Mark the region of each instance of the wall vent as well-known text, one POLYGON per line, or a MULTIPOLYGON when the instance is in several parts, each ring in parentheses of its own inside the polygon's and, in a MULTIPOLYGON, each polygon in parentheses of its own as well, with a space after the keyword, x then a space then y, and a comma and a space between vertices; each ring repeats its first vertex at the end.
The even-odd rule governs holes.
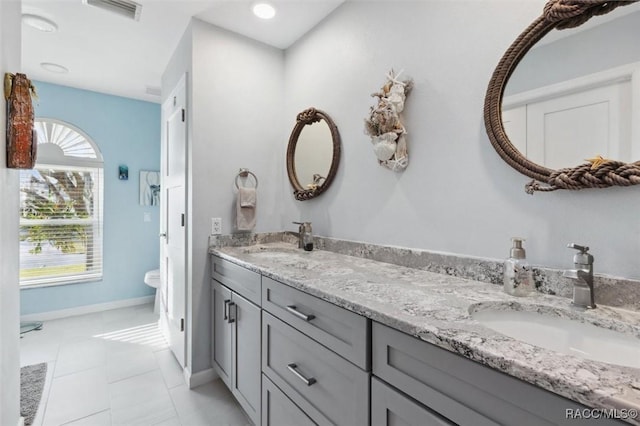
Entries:
POLYGON ((134 20, 139 21, 142 9, 142 5, 129 0, 83 0, 83 3, 89 5, 97 7, 126 17, 134 20))
POLYGON ((146 86, 146 91, 145 89, 146 94, 152 95, 155 96, 161 96, 161 88, 156 86, 146 86))

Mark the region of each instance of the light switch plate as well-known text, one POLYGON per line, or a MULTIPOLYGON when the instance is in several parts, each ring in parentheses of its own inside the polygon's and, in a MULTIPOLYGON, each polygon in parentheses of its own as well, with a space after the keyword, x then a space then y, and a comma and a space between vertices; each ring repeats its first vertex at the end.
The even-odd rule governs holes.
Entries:
POLYGON ((220 218, 212 218, 211 221, 211 234, 214 235, 221 235, 222 233, 222 219, 220 218))

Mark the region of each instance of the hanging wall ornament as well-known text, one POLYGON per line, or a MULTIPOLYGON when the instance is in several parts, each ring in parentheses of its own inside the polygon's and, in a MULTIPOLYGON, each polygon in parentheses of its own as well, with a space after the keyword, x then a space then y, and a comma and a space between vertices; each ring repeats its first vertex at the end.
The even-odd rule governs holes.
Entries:
POLYGON ((365 121, 365 132, 370 136, 375 154, 380 164, 394 171, 401 171, 407 168, 408 162, 408 153, 405 135, 407 132, 401 121, 400 113, 404 110, 406 97, 413 87, 413 80, 409 79, 402 81, 398 79, 402 71, 396 74, 392 69, 387 75, 387 81, 379 92, 374 93, 370 96, 378 98, 377 105, 371 107, 369 116, 365 121))
POLYGON ((7 168, 30 169, 34 167, 36 159, 37 137, 34 127, 34 113, 31 96, 35 96, 35 89, 30 80, 23 74, 8 74, 4 75, 4 93, 7 104, 7 127, 6 132, 7 168))

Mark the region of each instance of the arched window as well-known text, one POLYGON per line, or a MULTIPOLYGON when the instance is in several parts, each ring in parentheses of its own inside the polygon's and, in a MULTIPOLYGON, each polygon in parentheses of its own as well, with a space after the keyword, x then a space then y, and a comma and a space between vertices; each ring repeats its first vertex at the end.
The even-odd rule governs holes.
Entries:
POLYGON ((103 162, 101 153, 93 141, 79 129, 67 123, 52 119, 36 118, 35 129, 38 136, 38 149, 35 169, 20 171, 20 281, 22 286, 48 285, 100 280, 102 276, 103 174, 103 162))

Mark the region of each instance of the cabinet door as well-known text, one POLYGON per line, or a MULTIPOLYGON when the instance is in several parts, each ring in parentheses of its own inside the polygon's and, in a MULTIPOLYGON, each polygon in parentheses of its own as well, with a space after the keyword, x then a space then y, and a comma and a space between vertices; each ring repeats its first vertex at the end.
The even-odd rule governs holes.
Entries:
POLYGON ((395 390, 374 377, 371 384, 371 426, 453 426, 454 424, 395 390))
POLYGON ((278 388, 265 376, 263 376, 262 397, 263 395, 262 406, 262 426, 315 426, 316 424, 278 388))
POLYGON ((232 365, 232 328, 229 322, 229 314, 232 296, 231 291, 213 279, 212 282, 213 330, 213 346, 212 350, 213 356, 213 364, 215 369, 218 373, 225 384, 231 389, 232 365))
POLYGON ((260 424, 261 376, 261 309, 238 294, 233 293, 232 298, 233 305, 230 314, 234 320, 233 324, 233 350, 234 370, 232 392, 256 426, 260 424))

